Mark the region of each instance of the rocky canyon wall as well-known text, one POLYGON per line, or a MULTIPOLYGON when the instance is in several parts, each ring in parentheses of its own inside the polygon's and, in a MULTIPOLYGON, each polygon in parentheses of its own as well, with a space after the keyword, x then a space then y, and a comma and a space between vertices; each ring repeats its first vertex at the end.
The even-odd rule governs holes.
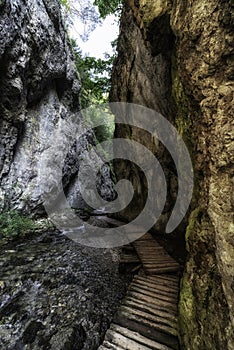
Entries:
MULTIPOLYGON (((234 237, 233 214, 233 65, 233 1, 175 0, 140 1, 127 0, 124 5, 121 22, 118 50, 119 54, 113 70, 111 100, 137 103, 156 110, 174 124, 186 143, 193 162, 195 178, 193 199, 186 223, 179 230, 185 237, 188 256, 181 284, 180 307, 180 334, 182 347, 187 350, 210 349, 233 349, 234 345, 233 333, 234 311, 233 305, 234 297, 234 237)), ((176 171, 173 167, 170 157, 162 146, 152 141, 152 137, 131 126, 117 125, 115 133, 117 137, 126 137, 146 145, 157 157, 163 165, 168 185, 168 197, 164 212, 155 229, 162 233, 165 227, 165 223, 169 216, 176 196, 176 171)), ((135 202, 118 216, 129 221, 143 208, 147 187, 141 172, 134 164, 118 161, 116 165, 117 178, 125 177, 132 180, 136 193, 135 202)))
MULTIPOLYGON (((55 131, 60 129, 64 122, 71 123, 75 120, 78 126, 81 122, 81 117, 77 117, 79 110, 79 93, 81 86, 78 78, 72 51, 61 16, 59 0, 30 0, 26 2, 22 0, 2 0, 0 4, 0 189, 0 209, 16 209, 26 213, 43 214, 44 210, 41 197, 43 190, 49 191, 49 188, 41 188, 39 173, 42 166, 42 160, 46 151, 56 140, 52 138, 55 131)), ((84 205, 80 193, 79 183, 75 178, 81 159, 88 158, 90 145, 94 145, 94 138, 92 132, 87 132, 73 147, 64 161, 63 183, 67 190, 71 205, 79 207, 84 205)), ((69 136, 64 132, 61 142, 65 144, 69 136)), ((54 157, 59 156, 60 147, 58 143, 57 153, 54 157)), ((103 194, 106 188, 102 182, 101 186, 103 194)), ((109 175, 105 170, 105 181, 109 175)), ((50 170, 48 169, 48 180, 50 175, 50 170)))

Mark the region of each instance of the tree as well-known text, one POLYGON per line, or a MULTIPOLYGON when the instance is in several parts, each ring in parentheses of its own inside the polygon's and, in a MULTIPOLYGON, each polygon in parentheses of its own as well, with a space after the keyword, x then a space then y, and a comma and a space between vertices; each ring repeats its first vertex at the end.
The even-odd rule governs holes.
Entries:
MULTIPOLYGON (((84 109, 91 105, 95 105, 105 103, 108 101, 110 86, 110 77, 114 56, 106 55, 106 59, 97 59, 93 57, 83 56, 81 50, 77 46, 75 40, 72 40, 72 44, 74 51, 75 58, 77 70, 80 77, 82 87, 80 95, 80 100, 81 108, 84 109)), ((114 129, 114 118, 113 121, 99 127, 94 130, 97 140, 101 142, 109 138, 113 137, 114 129)), ((102 120, 102 116, 95 113, 91 117, 97 121, 102 120)))
POLYGON ((106 54, 105 59, 101 59, 89 56, 83 56, 81 51, 79 47, 77 46, 76 42, 73 38, 71 41, 73 47, 76 65, 80 78, 82 86, 81 96, 80 94, 81 106, 83 108, 87 108, 91 104, 96 104, 103 103, 107 102, 108 98, 108 94, 110 89, 110 78, 113 62, 115 56, 113 56, 106 54))
POLYGON ((112 14, 119 15, 122 5, 122 1, 120 0, 96 0, 94 1, 94 5, 95 5, 98 7, 101 18, 105 18, 109 15, 112 14))
MULTIPOLYGON (((75 40, 72 39, 71 42, 73 47, 77 70, 79 74, 82 86, 80 97, 81 108, 84 109, 91 105, 93 105, 107 102, 111 83, 110 80, 111 72, 115 54, 111 55, 106 54, 104 59, 96 59, 95 57, 83 56, 81 50, 77 45, 75 40)), ((88 38, 89 33, 101 22, 100 17, 104 19, 108 15, 113 13, 118 14, 121 6, 121 0, 115 0, 110 1, 102 0, 95 0, 94 2, 90 0, 60 0, 65 16, 65 20, 71 25, 73 19, 75 18, 87 26, 87 30, 81 35, 80 35, 83 40, 88 38), (100 16, 97 12, 95 5, 99 8, 100 16)), ((101 127, 96 128, 95 133, 98 141, 101 142, 105 139, 113 136, 114 128, 114 120, 113 122, 101 127)), ((117 43, 115 40, 112 44, 113 48, 115 48, 117 43)), ((101 116, 94 115, 96 121, 101 116)))
POLYGON ((60 0, 63 10, 64 18, 72 24, 75 18, 79 18, 82 22, 88 29, 87 34, 95 28, 97 24, 101 22, 101 19, 105 19, 109 15, 113 14, 117 17, 119 17, 122 7, 122 0, 60 0))
POLYGON ((97 9, 94 5, 92 0, 60 0, 62 7, 62 12, 66 23, 70 26, 74 25, 75 21, 79 20, 79 23, 83 25, 83 30, 78 33, 83 41, 85 41, 88 39, 89 35, 97 26, 97 25, 101 23, 101 19, 97 9))

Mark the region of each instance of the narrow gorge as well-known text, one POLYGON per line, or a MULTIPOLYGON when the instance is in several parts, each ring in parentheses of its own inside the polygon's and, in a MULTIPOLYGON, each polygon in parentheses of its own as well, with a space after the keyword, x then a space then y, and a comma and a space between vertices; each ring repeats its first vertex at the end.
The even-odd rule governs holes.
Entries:
MULTIPOLYGON (((108 227, 108 220, 101 211, 92 211, 82 196, 82 183, 77 175, 84 160, 91 164, 83 175, 89 179, 90 174, 103 160, 99 153, 89 151, 98 144, 94 131, 85 129, 80 104, 82 86, 74 55, 62 14, 60 0, 0 0, 0 215, 13 212, 36 221, 40 227, 24 236, 6 238, 0 228, 0 349, 20 349, 95 350, 99 347, 139 265, 138 257, 135 269, 120 269, 121 247, 100 249, 83 246, 71 240, 48 223, 43 197, 44 193, 52 192, 60 183, 49 168, 46 177, 51 180, 42 187, 40 174, 47 151, 54 142, 53 135, 62 131, 61 143, 71 145, 69 130, 63 130, 64 125, 75 125, 81 136, 71 146, 62 165, 61 181, 69 206, 92 225, 108 227)), ((117 54, 113 65, 109 101, 143 106, 158 113, 174 126, 186 145, 192 161, 194 174, 194 186, 192 199, 187 213, 174 232, 166 233, 166 227, 174 208, 178 193, 178 173, 173 157, 157 136, 131 125, 125 117, 124 123, 116 123, 114 137, 137 142, 146 147, 158 160, 165 176, 167 191, 165 206, 160 217, 151 228, 151 234, 182 267, 177 275, 180 280, 178 307, 178 336, 181 350, 232 350, 234 346, 234 278, 233 168, 234 160, 233 103, 234 71, 233 56, 234 38, 233 33, 234 5, 232 0, 127 0, 122 2, 117 54)), ((99 171, 96 183, 98 192, 109 204, 116 199, 115 183, 124 179, 131 181, 134 191, 133 201, 123 209, 108 216, 129 224, 143 211, 148 195, 147 179, 138 164, 116 157, 112 163, 103 165, 99 171)), ((58 146, 52 164, 58 163, 64 149, 58 146)), ((161 189, 160 179, 153 180, 156 188, 161 189)), ((96 195, 89 187, 88 191, 91 198, 96 195)), ((152 126, 158 122, 152 118, 152 126)))
MULTIPOLYGON (((233 307, 234 293, 233 284, 234 260, 233 219, 233 27, 233 5, 231 1, 150 1, 127 1, 122 15, 118 48, 119 55, 114 65, 111 96, 111 101, 125 101, 140 104, 158 111, 174 124, 189 148, 195 172, 195 187, 190 211, 186 223, 180 228, 186 240, 187 259, 181 285, 179 313, 181 332, 181 341, 185 349, 231 349, 233 345, 233 307)), ((155 152, 165 168, 168 179, 169 192, 167 205, 155 229, 159 232, 165 232, 165 221, 170 213, 176 190, 173 179, 175 171, 166 151, 151 142, 150 137, 139 130, 118 126, 115 133, 116 137, 125 137, 139 141, 155 152)), ((121 162, 116 168, 119 178, 123 174, 129 178, 133 177, 138 196, 136 200, 136 205, 121 213, 121 217, 131 220, 136 211, 143 207, 146 186, 139 171, 131 164, 127 166, 121 162)), ((177 232, 179 246, 180 232, 177 232)))

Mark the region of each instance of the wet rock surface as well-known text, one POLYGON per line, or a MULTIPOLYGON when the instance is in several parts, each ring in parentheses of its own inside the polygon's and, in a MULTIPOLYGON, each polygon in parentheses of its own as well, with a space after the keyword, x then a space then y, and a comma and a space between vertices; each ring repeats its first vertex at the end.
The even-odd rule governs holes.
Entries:
POLYGON ((129 280, 129 276, 118 274, 118 250, 102 249, 94 249, 78 245, 59 232, 55 231, 36 235, 26 240, 18 240, 0 245, 0 263, 1 267, 0 284, 0 349, 25 349, 88 350, 97 349, 120 301, 124 296, 129 280))

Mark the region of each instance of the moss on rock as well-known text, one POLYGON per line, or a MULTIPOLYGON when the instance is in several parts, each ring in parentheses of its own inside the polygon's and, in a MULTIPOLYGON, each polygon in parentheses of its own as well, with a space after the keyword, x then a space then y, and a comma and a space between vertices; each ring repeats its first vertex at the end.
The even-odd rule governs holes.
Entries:
POLYGON ((185 237, 186 241, 186 249, 189 253, 190 248, 189 247, 189 240, 194 231, 195 225, 197 222, 198 217, 201 212, 201 209, 199 208, 197 208, 193 210, 190 215, 187 228, 186 229, 186 233, 185 237))
POLYGON ((143 17, 143 21, 147 24, 149 24, 156 18, 163 15, 164 14, 170 12, 170 11, 172 7, 172 1, 168 0, 140 0, 140 13, 141 11, 143 17))

